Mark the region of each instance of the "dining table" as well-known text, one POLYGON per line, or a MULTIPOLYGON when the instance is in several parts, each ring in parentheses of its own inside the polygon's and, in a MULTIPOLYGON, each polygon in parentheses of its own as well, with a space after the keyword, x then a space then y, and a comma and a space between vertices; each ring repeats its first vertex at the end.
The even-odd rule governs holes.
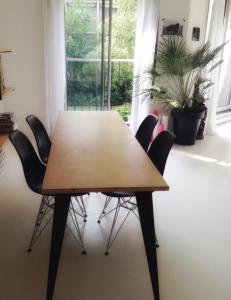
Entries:
POLYGON ((4 133, 0 132, 0 149, 1 151, 4 145, 8 139, 8 135, 10 135, 8 133, 4 133))
MULTIPOLYGON (((155 230, 152 193, 155 191, 165 191, 169 189, 168 185, 155 167, 150 159, 118 112, 114 111, 66 111, 60 112, 56 123, 49 157, 42 188, 44 194, 54 196, 54 208, 49 261, 46 300, 52 300, 54 293, 56 280, 62 248, 67 218, 71 199, 71 196, 80 193, 125 191, 131 192, 135 192, 148 267, 153 291, 153 299, 160 300, 157 257, 155 239, 155 230)), ((76 290, 76 300, 81 298, 76 290)))
POLYGON ((1 177, 3 173, 4 167, 5 158, 4 149, 7 143, 9 133, 8 135, 8 133, 0 132, 0 177, 1 177))

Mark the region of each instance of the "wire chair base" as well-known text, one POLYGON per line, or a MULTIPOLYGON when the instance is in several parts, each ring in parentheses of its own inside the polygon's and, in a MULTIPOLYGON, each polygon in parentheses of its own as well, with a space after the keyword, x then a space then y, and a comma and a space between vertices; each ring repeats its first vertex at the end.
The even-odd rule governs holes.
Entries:
MULTIPOLYGON (((134 197, 127 197, 129 198, 121 197, 117 197, 118 201, 116 207, 113 208, 108 211, 107 210, 112 199, 112 197, 108 196, 107 195, 105 203, 98 220, 97 222, 100 223, 102 219, 114 211, 114 215, 110 231, 109 236, 106 247, 105 253, 103 254, 108 255, 109 255, 109 251, 117 237, 125 222, 130 214, 131 213, 133 213, 139 221, 139 218, 137 210, 137 206, 136 202, 133 202, 132 199, 134 197), (127 212, 123 220, 119 226, 116 232, 114 232, 115 230, 115 226, 117 222, 119 214, 121 208, 123 208, 127 210, 127 212)), ((157 248, 159 248, 159 244, 157 239, 156 237, 155 244, 157 248)))
MULTIPOLYGON (((40 206, 37 216, 32 235, 27 252, 31 252, 34 245, 37 242, 41 235, 47 227, 53 217, 54 200, 54 196, 49 196, 43 195, 40 206)), ((79 200, 78 197, 74 197, 78 206, 79 210, 74 207, 73 201, 70 202, 69 216, 74 226, 77 236, 67 223, 67 228, 70 232, 74 238, 80 245, 82 249, 82 254, 86 254, 86 249, 85 249, 82 235, 77 217, 78 216, 82 217, 85 225, 86 221, 87 214, 82 195, 79 200)))

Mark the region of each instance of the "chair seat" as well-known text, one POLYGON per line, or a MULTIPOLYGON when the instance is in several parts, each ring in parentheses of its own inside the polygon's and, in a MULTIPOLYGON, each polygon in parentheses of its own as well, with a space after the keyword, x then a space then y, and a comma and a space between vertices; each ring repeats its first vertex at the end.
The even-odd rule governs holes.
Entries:
POLYGON ((135 197, 135 193, 133 192, 127 192, 120 191, 116 192, 105 192, 101 194, 108 196, 109 197, 123 198, 130 197, 135 197))

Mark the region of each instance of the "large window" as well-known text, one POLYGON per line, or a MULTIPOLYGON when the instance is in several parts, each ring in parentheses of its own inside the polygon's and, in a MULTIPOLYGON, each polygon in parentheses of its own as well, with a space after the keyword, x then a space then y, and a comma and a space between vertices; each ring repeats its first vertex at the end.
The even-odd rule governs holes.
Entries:
POLYGON ((107 108, 118 109, 125 115, 129 113, 131 101, 133 74, 133 63, 135 36, 135 22, 136 0, 114 0, 112 5, 112 1, 108 0, 72 0, 74 1, 66 0, 66 45, 67 67, 67 106, 69 110, 99 110, 107 108))

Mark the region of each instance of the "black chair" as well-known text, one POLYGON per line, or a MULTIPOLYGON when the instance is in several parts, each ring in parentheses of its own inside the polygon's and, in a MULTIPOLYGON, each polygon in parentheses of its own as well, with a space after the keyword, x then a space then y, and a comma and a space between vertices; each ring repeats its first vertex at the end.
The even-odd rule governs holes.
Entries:
MULTIPOLYGON (((149 147, 153 131, 158 121, 157 117, 153 115, 148 115, 142 122, 139 127, 135 136, 138 141, 144 150, 146 152, 147 152, 149 147)), ((113 193, 106 193, 108 194, 102 193, 107 196, 106 197, 105 203, 98 220, 98 223, 100 223, 100 219, 104 216, 102 215, 108 215, 108 213, 112 212, 115 208, 106 213, 105 211, 111 201, 111 198, 114 197, 121 198, 132 197, 135 195, 132 193, 126 192, 115 192, 113 193)))
MULTIPOLYGON (((147 152, 149 147, 153 131, 158 121, 157 117, 153 115, 148 115, 142 122, 139 127, 135 136, 138 141, 144 150, 146 152, 147 152)), ((123 198, 132 197, 135 195, 132 193, 126 192, 115 192, 113 193, 102 193, 107 196, 106 197, 105 203, 98 220, 98 224, 100 221, 103 216, 103 215, 107 215, 115 209, 115 208, 106 213, 106 210, 108 206, 111 201, 111 198, 115 197, 118 198, 123 198)))
MULTIPOLYGON (((51 220, 53 216, 52 211, 53 213, 54 201, 54 197, 51 195, 44 195, 42 192, 42 187, 43 179, 45 174, 46 166, 41 163, 31 143, 28 139, 23 133, 18 130, 11 132, 9 137, 17 152, 20 158, 22 164, 25 177, 27 184, 31 190, 38 194, 42 195, 41 205, 40 206, 35 224, 31 240, 28 248, 28 252, 32 251, 33 246, 40 236, 48 224, 51 220)), ((74 206, 71 200, 69 213, 74 225, 78 235, 83 254, 86 253, 83 242, 74 206)), ((76 237, 74 233, 69 226, 68 228, 76 239, 76 237)))
POLYGON ((148 115, 142 122, 139 127, 137 131, 135 136, 138 141, 146 153, 148 150, 153 132, 154 129, 158 121, 158 119, 156 116, 152 115, 148 115))
MULTIPOLYGON (((109 249, 110 249, 118 234, 130 213, 133 212, 139 219, 137 212, 137 205, 135 200, 134 202, 135 193, 113 192, 115 193, 103 193, 108 197, 105 204, 104 209, 99 218, 98 223, 100 223, 101 219, 113 211, 115 211, 113 220, 106 248, 105 256, 109 254, 109 249), (120 208, 126 208, 127 212, 124 219, 116 232, 112 238, 113 233, 117 220, 119 214, 120 208), (107 208, 109 203, 113 197, 118 199, 116 207, 105 213, 105 209, 107 208)), ((164 173, 165 167, 167 159, 175 138, 173 134, 168 131, 163 131, 156 137, 151 146, 148 152, 148 155, 162 176, 164 173)))
POLYGON ((30 127, 34 135, 36 141, 39 154, 39 155, 41 159, 44 164, 47 164, 51 146, 51 141, 44 126, 40 120, 35 116, 34 115, 30 115, 26 117, 26 120, 30 127))
MULTIPOLYGON (((30 115, 26 117, 26 120, 30 127, 34 135, 36 142, 39 155, 42 162, 46 165, 48 161, 49 156, 51 147, 51 141, 45 128, 42 122, 34 115, 30 115)), ((76 209, 76 213, 82 217, 86 223, 87 214, 85 205, 83 199, 83 197, 78 195, 78 197, 76 196, 75 198, 79 207, 80 211, 76 209)))

